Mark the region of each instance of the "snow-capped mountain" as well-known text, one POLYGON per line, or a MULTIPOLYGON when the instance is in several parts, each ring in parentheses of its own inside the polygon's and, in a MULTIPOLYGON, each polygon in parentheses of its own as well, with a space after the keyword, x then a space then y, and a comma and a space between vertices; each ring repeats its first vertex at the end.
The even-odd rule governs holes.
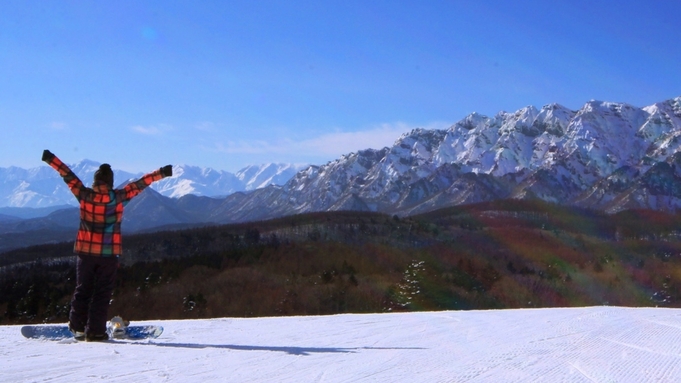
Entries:
POLYGON ((152 184, 152 188, 163 195, 174 198, 189 194, 212 196, 224 196, 232 193, 236 191, 245 190, 242 182, 236 178, 235 174, 224 171, 219 171, 209 168, 204 168, 193 166, 183 165, 173 166, 173 177, 164 179, 152 184))
POLYGON ((310 211, 351 209, 382 211, 392 214, 406 214, 425 211, 445 206, 504 198, 539 198, 548 201, 614 211, 629 208, 675 209, 681 206, 681 144, 681 97, 640 108, 623 103, 589 101, 580 110, 574 111, 557 104, 546 105, 540 109, 530 106, 512 113, 500 112, 492 118, 474 113, 445 130, 416 129, 399 137, 392 147, 364 150, 349 154, 321 166, 312 166, 298 173, 282 187, 267 187, 245 196, 229 196, 225 205, 229 205, 232 220, 256 219, 310 211), (238 203, 230 203, 229 199, 238 199, 238 203))
POLYGON ((286 182, 301 169, 308 166, 289 164, 280 164, 272 163, 258 166, 254 165, 249 166, 239 171, 235 174, 236 178, 246 187, 242 190, 253 190, 271 185, 282 185, 286 182))
MULTIPOLYGON (((189 194, 201 196, 222 197, 238 191, 248 191, 274 183, 283 184, 302 167, 288 164, 265 164, 258 166, 250 166, 241 170, 235 174, 229 172, 187 165, 174 166, 174 176, 153 184, 152 188, 164 196, 176 198, 189 194)), ((29 169, 24 169, 16 167, 0 168, 0 207, 24 207, 39 208, 58 205, 75 205, 75 199, 56 172, 47 166, 41 166, 29 169)), ((89 185, 100 163, 88 160, 84 160, 70 166, 83 182, 89 185)), ((140 177, 144 173, 132 173, 114 168, 115 183, 119 185, 140 177)))

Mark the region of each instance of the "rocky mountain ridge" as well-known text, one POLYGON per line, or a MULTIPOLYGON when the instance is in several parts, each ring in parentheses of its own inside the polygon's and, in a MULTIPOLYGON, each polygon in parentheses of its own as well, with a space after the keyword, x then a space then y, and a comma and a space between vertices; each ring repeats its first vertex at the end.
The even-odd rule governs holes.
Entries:
POLYGON ((445 206, 507 198, 537 198, 547 201, 613 212, 631 208, 648 208, 658 210, 673 210, 681 206, 681 168, 675 165, 681 160, 679 136, 681 132, 681 97, 640 108, 623 103, 589 101, 580 110, 572 111, 558 104, 546 105, 539 110, 530 106, 511 113, 501 112, 492 118, 473 113, 444 131, 417 129, 402 135, 391 148, 364 150, 349 154, 321 166, 313 166, 298 173, 282 187, 264 188, 250 194, 231 214, 239 219, 253 219, 311 211, 349 209, 379 211, 403 215, 427 211, 445 206))

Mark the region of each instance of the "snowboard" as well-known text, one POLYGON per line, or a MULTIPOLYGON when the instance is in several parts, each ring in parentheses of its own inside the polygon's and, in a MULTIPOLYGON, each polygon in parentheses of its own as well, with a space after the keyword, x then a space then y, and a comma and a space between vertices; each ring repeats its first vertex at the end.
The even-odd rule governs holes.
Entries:
MULTIPOLYGON (((28 325, 21 328, 22 335, 27 338, 60 341, 70 339, 74 339, 73 335, 66 325, 28 325)), ((147 325, 137 325, 124 327, 124 331, 114 331, 110 328, 108 329, 110 340, 122 339, 133 340, 138 340, 151 339, 159 337, 163 331, 163 326, 147 325)))

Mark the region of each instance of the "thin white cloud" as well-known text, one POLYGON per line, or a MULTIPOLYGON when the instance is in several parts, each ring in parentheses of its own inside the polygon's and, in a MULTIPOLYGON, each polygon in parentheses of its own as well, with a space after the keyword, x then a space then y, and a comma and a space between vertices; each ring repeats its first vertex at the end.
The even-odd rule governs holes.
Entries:
POLYGON ((151 136, 156 136, 161 135, 168 131, 172 130, 171 126, 164 124, 159 124, 157 125, 146 126, 140 125, 136 125, 131 127, 130 129, 135 132, 141 134, 151 136))
POLYGON ((410 131, 411 127, 406 124, 398 123, 400 124, 385 124, 368 130, 352 132, 335 132, 326 134, 301 141, 295 144, 297 150, 304 150, 323 155, 340 155, 365 149, 380 149, 387 146, 391 146, 399 136, 405 132, 410 131))
POLYGON ((214 143, 214 147, 210 148, 214 151, 230 154, 251 154, 278 153, 282 152, 279 146, 265 141, 248 141, 242 140, 240 141, 229 141, 225 143, 221 142, 214 143))
POLYGON ((416 128, 433 129, 445 129, 448 125, 444 123, 433 123, 426 126, 415 126, 403 123, 389 124, 385 123, 363 131, 347 132, 335 132, 323 134, 319 136, 296 141, 291 139, 286 139, 274 141, 260 140, 245 140, 216 143, 210 150, 230 154, 280 154, 294 156, 303 154, 307 156, 338 156, 366 149, 380 149, 387 146, 392 146, 401 135, 416 128))

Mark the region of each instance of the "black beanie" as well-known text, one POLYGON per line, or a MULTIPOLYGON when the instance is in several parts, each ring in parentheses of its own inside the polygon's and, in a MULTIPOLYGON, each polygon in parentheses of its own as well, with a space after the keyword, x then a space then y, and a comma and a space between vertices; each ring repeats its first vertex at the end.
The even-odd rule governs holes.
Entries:
POLYGON ((113 176, 113 172, 109 164, 105 163, 100 165, 99 169, 95 172, 94 177, 94 181, 95 183, 99 181, 107 184, 111 188, 113 188, 114 177, 113 176))

